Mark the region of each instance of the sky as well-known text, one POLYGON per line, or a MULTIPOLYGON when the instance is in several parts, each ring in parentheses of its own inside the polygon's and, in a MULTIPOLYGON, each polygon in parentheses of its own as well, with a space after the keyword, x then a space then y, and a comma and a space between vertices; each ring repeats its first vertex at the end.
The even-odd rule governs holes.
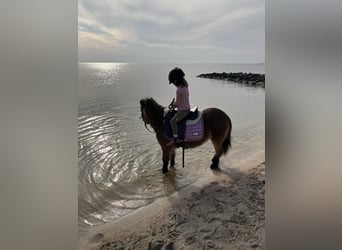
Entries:
POLYGON ((80 62, 107 62, 170 63, 174 62, 193 63, 265 63, 265 0, 120 0, 78 0, 78 48, 80 62))

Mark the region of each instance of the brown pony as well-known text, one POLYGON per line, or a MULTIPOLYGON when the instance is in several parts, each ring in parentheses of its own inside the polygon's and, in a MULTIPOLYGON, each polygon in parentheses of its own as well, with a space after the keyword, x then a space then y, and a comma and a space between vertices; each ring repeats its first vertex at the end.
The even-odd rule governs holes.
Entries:
MULTIPOLYGON (((212 160, 211 169, 217 169, 219 164, 219 159, 222 154, 226 154, 231 144, 231 132, 232 126, 231 121, 227 114, 219 109, 215 108, 208 108, 204 110, 203 109, 204 135, 201 141, 192 141, 184 142, 184 148, 191 148, 199 146, 210 139, 212 142, 216 153, 212 160)), ((172 168, 175 163, 175 150, 176 146, 166 146, 170 139, 168 136, 166 136, 163 130, 164 107, 160 105, 152 98, 145 98, 140 100, 141 117, 145 124, 149 124, 153 129, 156 134, 157 139, 162 149, 163 156, 163 166, 162 170, 164 174, 168 171, 169 160, 172 168)))

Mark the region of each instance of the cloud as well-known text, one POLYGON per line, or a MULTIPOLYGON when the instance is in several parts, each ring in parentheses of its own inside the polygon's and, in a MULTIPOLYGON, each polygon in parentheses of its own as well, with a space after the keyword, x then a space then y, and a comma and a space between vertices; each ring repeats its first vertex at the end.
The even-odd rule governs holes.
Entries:
POLYGON ((223 0, 207 0, 187 1, 175 0, 171 1, 143 0, 121 0, 109 1, 79 0, 79 37, 80 59, 92 60, 85 55, 94 54, 96 50, 106 50, 112 56, 112 60, 116 60, 119 56, 124 59, 124 53, 130 54, 135 53, 135 60, 149 60, 153 57, 147 53, 153 52, 156 58, 166 58, 171 53, 179 53, 194 55, 202 53, 201 60, 205 60, 205 55, 212 58, 218 57, 223 62, 225 57, 234 55, 235 60, 264 61, 264 1, 258 0, 233 1, 223 0), (249 60, 246 56, 239 57, 239 50, 242 56, 247 51, 255 51, 249 60), (93 50, 91 54, 85 50, 93 50))

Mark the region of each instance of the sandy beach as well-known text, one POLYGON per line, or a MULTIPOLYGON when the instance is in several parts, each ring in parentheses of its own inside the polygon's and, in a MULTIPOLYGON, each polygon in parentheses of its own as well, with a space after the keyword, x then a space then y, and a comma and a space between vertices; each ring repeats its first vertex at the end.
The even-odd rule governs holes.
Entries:
POLYGON ((234 168, 227 170, 221 170, 215 171, 212 177, 202 180, 167 197, 159 199, 148 206, 140 209, 135 212, 116 221, 96 228, 90 231, 79 240, 79 249, 93 250, 98 249, 104 250, 125 249, 151 249, 155 250, 162 249, 168 250, 193 249, 265 249, 265 167, 264 154, 262 153, 252 159, 247 159, 234 168))

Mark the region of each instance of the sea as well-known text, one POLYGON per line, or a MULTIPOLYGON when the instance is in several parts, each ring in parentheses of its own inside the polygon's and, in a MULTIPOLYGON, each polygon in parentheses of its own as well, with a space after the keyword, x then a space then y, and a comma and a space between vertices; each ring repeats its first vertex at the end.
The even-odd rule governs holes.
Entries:
POLYGON ((182 68, 189 85, 191 107, 197 106, 200 110, 211 107, 216 107, 226 112, 232 121, 232 148, 220 161, 220 169, 235 168, 237 163, 265 149, 265 89, 222 80, 200 78, 196 77, 201 73, 228 72, 265 73, 265 64, 228 64, 220 63, 166 64, 148 63, 144 64, 128 63, 79 63, 79 94, 78 127, 78 217, 79 238, 94 227, 115 221, 151 203, 161 197, 167 197, 175 192, 192 184, 200 179, 213 175, 209 167, 215 151, 210 141, 199 147, 185 150, 185 168, 182 167, 181 149, 177 149, 175 170, 166 175, 162 174, 162 153, 154 134, 147 130, 140 116, 140 98, 151 97, 166 108, 175 96, 176 87, 168 82, 168 72, 176 66, 182 68))

